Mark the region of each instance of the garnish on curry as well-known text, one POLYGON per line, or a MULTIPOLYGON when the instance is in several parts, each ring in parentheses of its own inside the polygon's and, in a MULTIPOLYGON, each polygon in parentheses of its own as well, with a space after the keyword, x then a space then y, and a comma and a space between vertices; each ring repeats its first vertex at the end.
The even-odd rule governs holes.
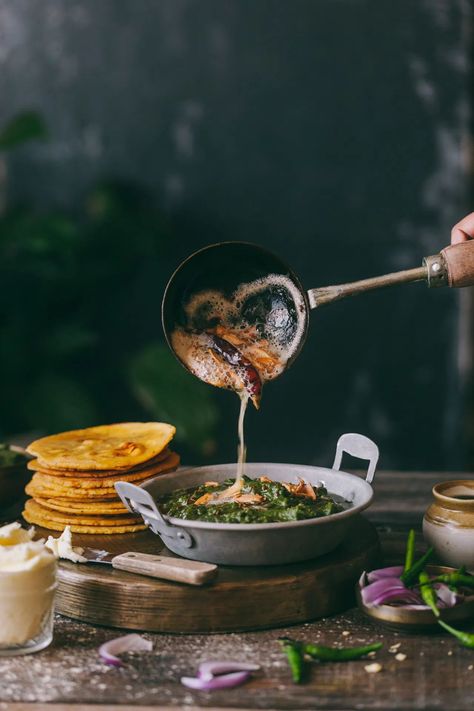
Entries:
POLYGON ((256 480, 243 475, 240 489, 229 496, 230 488, 234 483, 234 479, 228 479, 220 483, 209 481, 195 488, 177 490, 163 497, 160 502, 160 510, 168 516, 185 519, 224 523, 265 523, 301 520, 321 517, 340 512, 344 507, 330 496, 324 486, 314 487, 302 479, 296 484, 273 481, 264 476, 256 480), (225 498, 217 498, 220 492, 225 493, 225 498))

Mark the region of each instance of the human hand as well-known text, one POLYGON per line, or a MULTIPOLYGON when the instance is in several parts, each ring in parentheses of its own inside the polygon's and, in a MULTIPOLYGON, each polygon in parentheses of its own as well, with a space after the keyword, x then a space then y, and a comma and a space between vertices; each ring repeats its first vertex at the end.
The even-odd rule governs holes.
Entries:
POLYGON ((465 217, 460 221, 452 228, 451 235, 451 244, 456 244, 467 241, 474 238, 474 211, 465 217))

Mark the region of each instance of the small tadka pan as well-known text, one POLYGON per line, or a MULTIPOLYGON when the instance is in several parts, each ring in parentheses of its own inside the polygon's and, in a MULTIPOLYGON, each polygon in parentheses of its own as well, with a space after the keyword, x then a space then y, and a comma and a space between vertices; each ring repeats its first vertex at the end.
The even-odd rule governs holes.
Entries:
MULTIPOLYGON (((186 307, 195 296, 207 292, 220 293, 227 304, 231 304, 237 293, 239 301, 236 305, 247 322, 258 323, 263 332, 271 330, 273 339, 282 344, 291 355, 286 362, 286 368, 294 361, 303 346, 308 328, 310 310, 346 297, 389 286, 418 281, 426 281, 429 287, 461 287, 474 285, 474 240, 449 246, 436 255, 426 257, 420 267, 354 282, 313 289, 305 291, 295 272, 279 257, 259 246, 244 242, 227 242, 209 245, 188 257, 176 270, 168 282, 163 298, 162 307, 163 328, 169 345, 184 366, 188 367, 173 348, 171 334, 178 328, 190 328, 186 307), (242 298, 242 285, 259 282, 263 285, 257 294, 242 298)), ((202 316, 204 331, 207 325, 204 310, 202 316)))

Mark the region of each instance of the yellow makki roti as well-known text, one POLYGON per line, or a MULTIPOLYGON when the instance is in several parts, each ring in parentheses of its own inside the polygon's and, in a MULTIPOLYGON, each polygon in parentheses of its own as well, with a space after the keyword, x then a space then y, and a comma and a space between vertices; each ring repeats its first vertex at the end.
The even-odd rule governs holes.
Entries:
POLYGON ((86 470, 128 469, 151 459, 161 453, 175 435, 176 428, 166 423, 149 422, 145 423, 118 423, 65 432, 36 440, 27 447, 27 451, 38 458, 39 464, 50 468, 86 470))
POLYGON ((28 522, 45 528, 60 531, 70 524, 72 532, 83 533, 118 534, 142 530, 146 528, 141 517, 133 515, 124 507, 113 486, 118 481, 129 481, 139 484, 151 477, 175 470, 179 465, 181 457, 167 447, 176 432, 172 424, 152 423, 122 423, 66 432, 36 440, 26 450, 38 458, 29 462, 28 467, 34 473, 25 491, 31 498, 26 502, 23 517, 28 522))

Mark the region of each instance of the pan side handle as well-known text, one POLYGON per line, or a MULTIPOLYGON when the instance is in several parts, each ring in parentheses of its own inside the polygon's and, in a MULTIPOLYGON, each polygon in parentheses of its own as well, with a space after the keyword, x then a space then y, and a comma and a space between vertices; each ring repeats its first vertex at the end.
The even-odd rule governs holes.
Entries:
POLYGON ((371 484, 373 480, 379 457, 379 450, 376 444, 370 439, 363 435, 355 433, 348 433, 341 435, 337 443, 335 458, 332 468, 337 471, 340 470, 343 454, 347 453, 354 457, 369 461, 366 476, 367 483, 371 484))
POLYGON ((142 516, 144 523, 163 539, 164 544, 168 538, 174 539, 178 544, 184 548, 188 548, 192 547, 194 541, 191 535, 184 529, 169 523, 164 519, 155 501, 148 491, 130 482, 117 482, 114 487, 122 502, 131 513, 138 513, 142 516))

